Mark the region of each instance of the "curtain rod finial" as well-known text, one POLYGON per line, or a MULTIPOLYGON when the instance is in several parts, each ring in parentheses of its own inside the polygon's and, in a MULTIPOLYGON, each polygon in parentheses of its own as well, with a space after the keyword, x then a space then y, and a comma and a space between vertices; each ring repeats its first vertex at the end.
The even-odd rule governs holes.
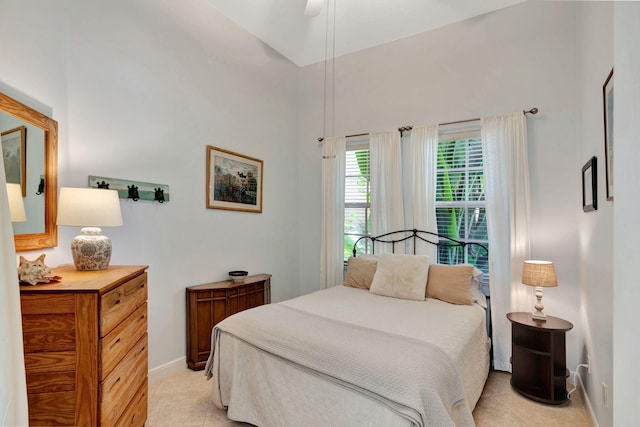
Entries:
POLYGON ((537 107, 533 107, 533 108, 527 111, 526 109, 525 111, 524 109, 523 114, 527 114, 529 113, 534 114, 534 115, 538 113, 538 111, 539 111, 537 107))
POLYGON ((317 138, 318 142, 322 142, 324 141, 324 137, 319 137, 317 138))

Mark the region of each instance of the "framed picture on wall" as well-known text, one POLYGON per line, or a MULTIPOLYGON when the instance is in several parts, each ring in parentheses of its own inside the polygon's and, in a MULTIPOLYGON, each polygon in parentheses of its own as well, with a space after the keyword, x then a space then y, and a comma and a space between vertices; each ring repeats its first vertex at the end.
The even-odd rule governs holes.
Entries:
POLYGON ((262 213, 263 161, 258 159, 212 146, 207 146, 206 204, 207 208, 262 213))
POLYGON ((606 197, 609 201, 613 200, 613 172, 614 158, 613 149, 614 145, 613 124, 613 98, 614 94, 613 81, 613 68, 607 78, 603 86, 604 127, 605 157, 606 192, 606 197))
POLYGON ((22 196, 26 197, 26 126, 19 126, 19 127, 2 132, 1 133, 2 154, 3 156, 6 181, 8 183, 21 184, 22 196))
POLYGON ((582 168, 582 201, 583 211, 585 212, 597 210, 597 160, 594 155, 582 168))

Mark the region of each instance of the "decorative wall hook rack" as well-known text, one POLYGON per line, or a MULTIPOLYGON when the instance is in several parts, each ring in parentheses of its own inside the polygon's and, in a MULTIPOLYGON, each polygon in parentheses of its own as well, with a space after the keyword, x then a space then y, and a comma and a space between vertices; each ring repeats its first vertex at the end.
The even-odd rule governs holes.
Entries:
POLYGON ((134 201, 142 200, 155 201, 162 203, 170 201, 169 192, 169 186, 161 184, 127 180, 121 179, 95 176, 89 175, 88 179, 89 187, 98 188, 104 188, 117 190, 120 198, 126 199, 130 199, 134 201))

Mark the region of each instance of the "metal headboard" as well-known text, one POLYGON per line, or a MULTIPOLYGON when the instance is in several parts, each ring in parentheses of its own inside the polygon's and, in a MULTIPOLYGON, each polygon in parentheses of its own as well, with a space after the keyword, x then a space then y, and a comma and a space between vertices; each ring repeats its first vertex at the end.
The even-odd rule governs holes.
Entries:
POLYGON ((459 246, 463 248, 470 245, 474 245, 483 248, 488 254, 488 248, 483 244, 475 242, 466 242, 454 239, 444 235, 432 232, 414 229, 409 230, 403 230, 395 231, 376 236, 367 235, 359 238, 354 244, 352 252, 354 257, 357 256, 357 246, 363 239, 372 241, 372 253, 375 254, 375 242, 392 244, 392 252, 395 252, 395 247, 396 243, 405 242, 412 238, 413 254, 416 254, 416 244, 418 240, 437 246, 446 246, 448 247, 459 246), (437 241, 428 240, 435 238, 437 241), (392 237, 399 235, 396 239, 392 237))

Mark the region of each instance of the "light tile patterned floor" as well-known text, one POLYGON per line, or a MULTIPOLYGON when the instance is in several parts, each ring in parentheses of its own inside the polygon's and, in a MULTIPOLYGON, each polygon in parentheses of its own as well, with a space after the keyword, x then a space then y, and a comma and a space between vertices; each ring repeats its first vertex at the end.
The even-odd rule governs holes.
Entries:
MULTIPOLYGON (((568 405, 558 407, 536 403, 519 395, 509 386, 510 374, 502 372, 491 372, 482 395, 474 411, 474 418, 478 427, 546 427, 551 426, 592 427, 585 412, 581 398, 578 392, 573 393, 572 398, 568 405)), ((235 422, 228 419, 225 413, 214 406, 210 399, 212 383, 206 380, 201 370, 196 372, 186 369, 150 385, 147 427, 214 427, 249 426, 249 424, 235 422)))

